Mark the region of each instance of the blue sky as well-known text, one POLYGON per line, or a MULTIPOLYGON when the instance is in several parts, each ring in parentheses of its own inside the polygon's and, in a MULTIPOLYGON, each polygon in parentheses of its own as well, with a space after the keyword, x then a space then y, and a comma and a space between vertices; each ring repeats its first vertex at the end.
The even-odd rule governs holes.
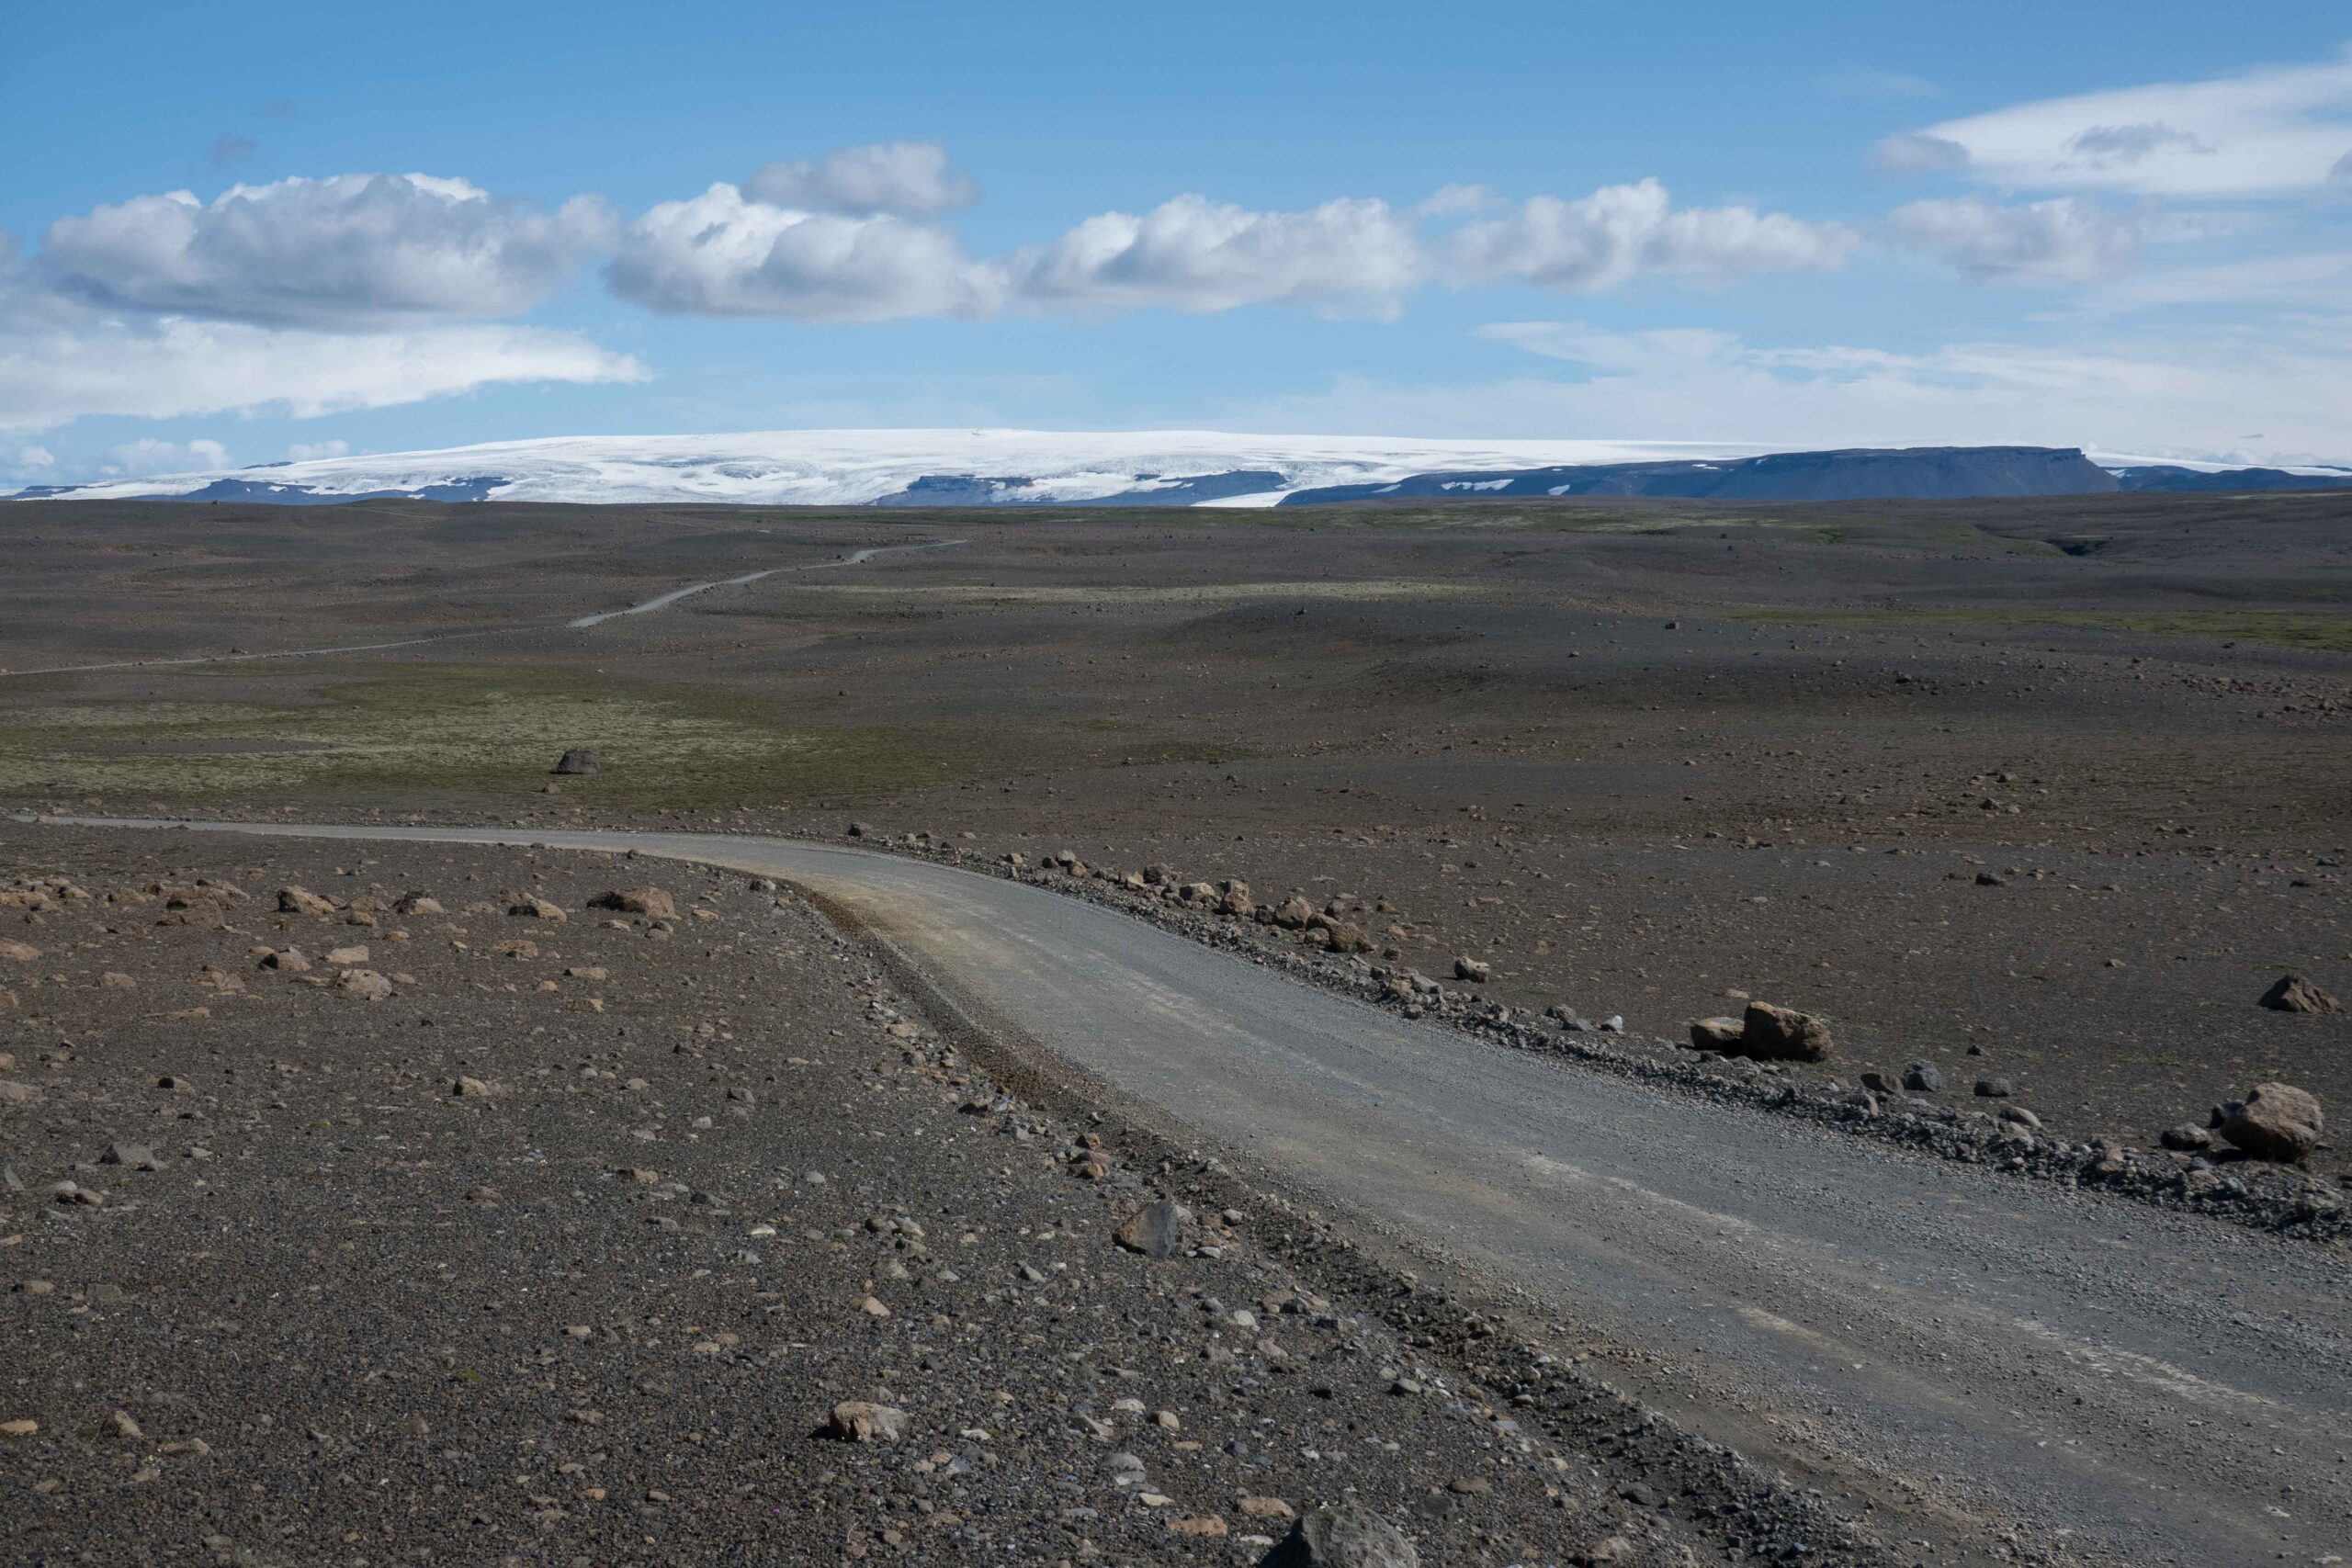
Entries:
POLYGON ((2190 457, 2352 460, 2352 26, 2339 6, 2272 4, 2216 25, 2210 6, 230 6, 8 9, 0 26, 0 482, 39 482, 549 434, 865 425, 1177 426, 1354 434, 1724 440, 1807 446, 2018 440, 2190 457))

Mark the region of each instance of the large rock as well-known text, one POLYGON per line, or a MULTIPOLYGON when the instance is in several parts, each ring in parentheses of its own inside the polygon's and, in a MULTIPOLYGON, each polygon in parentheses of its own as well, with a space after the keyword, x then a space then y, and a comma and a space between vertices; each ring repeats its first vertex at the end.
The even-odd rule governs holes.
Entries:
POLYGON ((1184 1226, 1191 1215, 1182 1204, 1164 1199, 1150 1203, 1118 1228, 1114 1238, 1121 1247, 1156 1260, 1164 1260, 1171 1257, 1182 1243, 1184 1226))
POLYGON ((836 1404, 830 1412, 826 1434, 840 1440, 860 1443, 897 1443, 904 1436, 908 1418, 906 1413, 899 1408, 865 1401, 846 1401, 836 1404))
POLYGON ((1694 1021, 1690 1029, 1690 1043, 1696 1049, 1727 1053, 1738 1050, 1744 1029, 1743 1020, 1725 1017, 1715 1017, 1694 1021))
POLYGON ((640 886, 633 887, 608 891, 590 900, 591 907, 662 919, 675 919, 677 910, 674 900, 666 891, 650 886, 640 886))
POLYGON ((2222 1139, 2252 1157, 2283 1163, 2301 1163, 2320 1145, 2324 1133, 2324 1113, 2317 1099, 2305 1090, 2277 1082, 2256 1085, 2245 1099, 2216 1108, 2212 1124, 2222 1139))
POLYGON ((2259 999, 2259 1006, 2275 1010, 2301 1013, 2337 1013, 2343 1010, 2342 1005, 2332 996, 2305 976, 2289 972, 2281 976, 2259 999))
POLYGON ((310 916, 321 916, 333 913, 335 908, 332 901, 298 886, 289 886, 279 889, 277 895, 278 908, 281 912, 310 916))
POLYGON ((595 775, 601 772, 601 757, 597 750, 580 748, 566 750, 560 757, 552 771, 556 775, 570 776, 595 775))
POLYGON ((1272 923, 1285 930, 1304 930, 1316 912, 1304 897, 1295 895, 1276 908, 1272 917, 1272 923))
POLYGON ((1465 955, 1455 957, 1453 964, 1453 976, 1458 980, 1475 984, 1486 982, 1491 976, 1491 965, 1487 962, 1465 955))
POLYGON ((1766 1002, 1750 1002, 1743 1015, 1739 1049, 1742 1055, 1769 1060, 1823 1061, 1831 1055, 1831 1033, 1826 1022, 1812 1015, 1766 1002))
POLYGON ((1260 1568, 1418 1568, 1418 1554, 1412 1543, 1399 1531, 1357 1503, 1344 1502, 1315 1508, 1295 1521, 1290 1531, 1260 1560, 1260 1568))

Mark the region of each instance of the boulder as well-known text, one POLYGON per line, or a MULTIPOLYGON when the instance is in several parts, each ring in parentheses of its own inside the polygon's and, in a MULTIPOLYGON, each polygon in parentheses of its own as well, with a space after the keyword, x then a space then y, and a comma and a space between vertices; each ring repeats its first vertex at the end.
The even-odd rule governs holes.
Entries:
POLYGON ((590 900, 590 907, 662 919, 674 919, 677 913, 674 899, 665 891, 649 885, 605 892, 590 900))
POLYGON ((2342 1005, 2332 996, 2305 976, 2289 972, 2281 976, 2259 999, 2259 1005, 2267 1009, 2287 1012, 2333 1014, 2343 1011, 2342 1005))
POLYGON ((1289 1532, 1260 1560, 1260 1568, 1418 1568, 1418 1555, 1412 1543, 1399 1531, 1358 1503, 1345 1502, 1315 1508, 1295 1520, 1289 1532))
POLYGON ((1351 921, 1333 922, 1328 929, 1328 945, 1329 950, 1336 953, 1368 953, 1374 950, 1374 944, 1362 927, 1351 921))
POLYGON ((380 973, 366 969, 351 969, 344 973, 336 983, 342 991, 370 1002, 387 999, 394 994, 393 983, 380 973))
POLYGON ((601 771, 601 758, 598 750, 587 748, 574 748, 563 752, 553 768, 553 774, 560 776, 582 776, 598 774, 601 771))
POLYGON ((1993 1077, 1976 1079, 1973 1092, 1982 1098, 2007 1099, 2014 1094, 2014 1085, 2005 1077, 1993 1077))
POLYGON ((1738 1050, 1744 1027, 1742 1020, 1726 1017, 1714 1017, 1694 1021, 1690 1027, 1690 1041, 1696 1049, 1729 1053, 1738 1050))
POLYGON ((1941 1079, 1939 1071, 1933 1064, 1924 1061, 1916 1061, 1905 1066, 1902 1078, 1903 1088, 1911 1092, 1935 1092, 1940 1089, 1941 1079))
POLYGON ((510 917, 542 919, 552 921, 565 921, 568 918, 565 911, 559 906, 535 896, 525 896, 511 904, 506 911, 510 917))
POLYGON ((1456 956, 1453 962, 1453 975, 1456 979, 1475 984, 1486 982, 1491 976, 1491 966, 1488 963, 1465 955, 1456 956))
POLYGON ((1778 1060, 1823 1061, 1831 1055, 1831 1033, 1826 1022, 1813 1015, 1765 1002, 1751 1002, 1744 1011, 1739 1046, 1742 1055, 1760 1059, 1778 1060))
POLYGON ((333 913, 335 908, 332 901, 298 886, 289 886, 279 889, 277 896, 279 912, 311 916, 320 916, 333 913))
POLYGON ((1317 913, 1303 897, 1294 896, 1275 908, 1272 922, 1284 930, 1302 930, 1317 913))
POLYGON ((445 907, 437 900, 421 892, 410 892, 395 903, 393 912, 405 917, 433 917, 446 914, 445 907))
POLYGON ((865 1401, 846 1401, 836 1404, 830 1413, 825 1434, 838 1440, 860 1443, 897 1443, 904 1437, 908 1419, 906 1412, 899 1408, 865 1401))
POLYGON ((2283 1163, 2302 1163, 2320 1145, 2324 1133, 2324 1113, 2317 1099, 2305 1090, 2277 1082, 2256 1085, 2245 1098, 2216 1109, 2212 1124, 2222 1139, 2252 1157, 2283 1163))
POLYGON ((1171 1258, 1182 1241, 1183 1227, 1191 1216, 1183 1205, 1164 1198, 1149 1204, 1118 1228, 1114 1237, 1120 1247, 1158 1261, 1171 1258))

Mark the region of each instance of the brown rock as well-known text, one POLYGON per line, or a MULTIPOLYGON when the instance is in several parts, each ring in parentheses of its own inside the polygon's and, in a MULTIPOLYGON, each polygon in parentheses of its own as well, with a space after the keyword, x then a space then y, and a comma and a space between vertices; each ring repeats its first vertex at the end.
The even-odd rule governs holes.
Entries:
POLYGON ((1751 1002, 1745 1010, 1739 1046, 1742 1055, 1761 1059, 1815 1061, 1827 1060, 1831 1051, 1831 1035, 1826 1024, 1816 1017, 1770 1003, 1751 1002))
POLYGON ((2213 1125, 2225 1141, 2253 1157, 2283 1163, 2301 1163, 2320 1145, 2324 1134, 2324 1113, 2317 1099, 2305 1090, 2277 1082, 2256 1085, 2243 1100, 2230 1102, 2217 1110, 2213 1125))
POLYGON ((437 899, 420 892, 410 892, 393 905, 393 912, 405 917, 433 917, 446 914, 446 908, 437 899))
POLYGON ((1739 1048, 1744 1026, 1741 1020, 1725 1017, 1714 1017, 1693 1021, 1690 1028, 1690 1038, 1693 1046, 1699 1049, 1728 1053, 1735 1052, 1739 1048))
POLYGON ((321 916, 333 913, 335 907, 332 901, 298 886, 289 886, 279 889, 277 895, 278 908, 281 912, 310 916, 321 916))
POLYGON ((2343 1011, 2342 1005, 2332 996, 2308 978, 2290 972, 2282 976, 2259 999, 2259 1005, 2267 1009, 2287 1012, 2332 1014, 2343 1011))
POLYGON ((507 912, 510 917, 542 919, 552 921, 564 921, 569 918, 561 908, 548 901, 535 896, 526 896, 510 904, 507 912))
POLYGON ((825 1435, 839 1440, 859 1443, 898 1443, 905 1434, 908 1419, 907 1413, 898 1408, 865 1401, 847 1401, 835 1404, 829 1416, 825 1435))
POLYGON ((26 942, 11 939, 0 939, 0 958, 18 962, 32 962, 41 957, 41 950, 26 942))
POLYGON ((677 911, 673 898, 665 891, 650 886, 640 886, 635 887, 608 891, 590 900, 591 907, 662 919, 675 919, 677 911))

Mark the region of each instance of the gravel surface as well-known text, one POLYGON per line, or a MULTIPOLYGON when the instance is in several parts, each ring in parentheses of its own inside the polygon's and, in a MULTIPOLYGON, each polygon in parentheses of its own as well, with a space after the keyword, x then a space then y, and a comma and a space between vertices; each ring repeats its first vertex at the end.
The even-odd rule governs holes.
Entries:
POLYGON ((713 835, 634 836, 530 832, 520 836, 567 846, 630 845, 791 877, 839 900, 983 1021, 999 1021, 1096 1081, 1096 1101, 1205 1135, 1283 1187, 1328 1196, 1496 1281, 1620 1385, 1673 1409, 1691 1432, 1812 1479, 1839 1506, 1955 1554, 2003 1548, 2011 1523, 2087 1561, 2217 1563, 2322 1553, 2352 1517, 2338 1436, 2352 1415, 2352 1301, 2339 1251, 1885 1150, 1736 1104, 1669 1094, 1498 1049, 1306 987, 1105 910, 1001 879, 856 851, 713 835))
MULTIPOLYGON (((1837 1539, 1822 1510, 1611 1401, 1565 1364, 1522 1371, 1577 1393, 1610 1440, 1564 1444, 1472 1371, 1443 1303, 1422 1302, 1420 1347, 1322 1279, 1374 1287, 1344 1242, 1230 1184, 1167 1228, 1168 1258, 1128 1251, 1115 1234, 1162 1199, 1221 1181, 1127 1123, 1012 1095, 903 997, 874 957, 790 892, 736 874, 555 852, 40 831, 0 829, 0 867, 44 887, 51 908, 9 909, 1 932, 38 952, 6 963, 0 1079, 27 1089, 0 1106, 0 1558, 14 1563, 672 1563, 760 1561, 1254 1562, 1301 1511, 1353 1498, 1405 1529, 1425 1562, 1727 1562, 1801 1530, 1837 1539), (673 919, 590 908, 596 895, 649 883, 673 897, 673 919)), ((1887 1561, 1858 1545, 1808 1561, 1887 1561)))

